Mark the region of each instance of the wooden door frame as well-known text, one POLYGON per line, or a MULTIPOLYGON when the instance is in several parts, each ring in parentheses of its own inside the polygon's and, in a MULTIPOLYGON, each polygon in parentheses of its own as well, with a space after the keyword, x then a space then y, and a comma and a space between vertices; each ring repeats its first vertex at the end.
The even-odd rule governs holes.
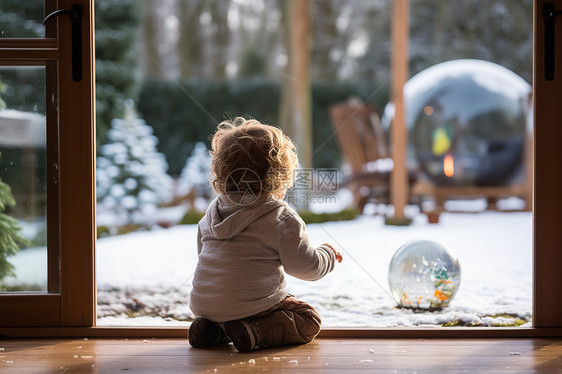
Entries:
POLYGON ((58 9, 70 9, 73 4, 81 4, 84 10, 82 19, 83 77, 78 83, 72 79, 71 23, 69 17, 59 17, 59 27, 68 31, 59 33, 59 75, 66 75, 59 88, 60 154, 60 221, 62 320, 62 326, 95 326, 96 304, 95 256, 96 234, 95 207, 96 202, 95 177, 95 87, 94 0, 58 0, 58 9))
POLYGON ((560 242, 562 203, 562 174, 556 171, 562 164, 562 111, 560 107, 562 96, 562 17, 557 17, 555 24, 556 28, 555 47, 556 75, 554 81, 547 81, 544 76, 544 20, 542 14, 542 8, 545 3, 553 3, 558 11, 562 9, 562 0, 534 0, 534 45, 533 78, 534 136, 534 195, 533 208, 534 223, 533 316, 533 325, 538 328, 562 327, 562 246, 560 242))
MULTIPOLYGON (((86 327, 95 325, 95 309, 96 305, 94 264, 95 254, 95 104, 94 23, 93 0, 59 0, 55 2, 46 2, 46 12, 56 9, 70 9, 73 4, 79 4, 83 6, 82 29, 82 62, 83 78, 78 83, 72 79, 72 62, 71 21, 67 15, 58 16, 51 24, 58 23, 58 31, 53 38, 50 32, 45 33, 49 37, 38 39, 0 39, 0 59, 3 65, 31 65, 44 64, 50 68, 57 66, 58 88, 58 129, 54 132, 58 137, 58 145, 51 132, 47 132, 49 147, 58 147, 58 155, 48 157, 47 174, 57 179, 58 196, 48 202, 48 228, 57 243, 53 243, 49 234, 49 245, 56 245, 60 260, 49 255, 48 266, 51 273, 59 273, 54 282, 60 281, 60 287, 51 285, 53 277, 49 276, 49 292, 56 288, 61 292, 13 294, 1 294, 0 323, 18 326, 86 327), (48 7, 55 5, 54 9, 48 7)), ((57 121, 56 112, 47 110, 48 121, 57 121)), ((50 75, 46 84, 54 84, 50 75)), ((47 183, 53 183, 50 178, 47 183)))
MULTIPOLYGON (((489 337, 512 338, 548 336, 562 336, 562 253, 556 244, 559 237, 562 207, 562 176, 552 174, 552 165, 562 165, 562 147, 558 144, 562 137, 561 126, 556 127, 557 119, 551 115, 557 111, 555 93, 562 97, 562 83, 555 85, 543 79, 544 50, 543 35, 544 24, 540 10, 546 1, 556 3, 557 9, 562 9, 562 0, 534 0, 534 36, 533 81, 535 165, 533 203, 534 246, 533 327, 529 328, 366 328, 330 328, 322 331, 319 337, 336 338, 372 338, 376 337, 397 338, 476 338, 489 337)), ((61 239, 63 256, 62 281, 62 304, 63 326, 83 326, 79 327, 0 328, 0 335, 15 337, 38 337, 57 336, 80 337, 169 337, 186 338, 187 328, 165 327, 95 327, 95 279, 94 275, 95 243, 95 196, 94 163, 95 125, 94 96, 93 37, 90 33, 91 38, 87 41, 90 54, 89 65, 91 74, 81 88, 83 92, 88 92, 91 103, 80 97, 80 105, 73 108, 62 119, 79 123, 75 118, 83 118, 84 110, 89 116, 89 126, 65 127, 61 137, 61 239)), ((559 69, 558 82, 562 82, 562 17, 557 28, 559 48, 556 57, 559 69)), ((93 0, 80 0, 89 3, 90 15, 90 25, 93 25, 93 0)), ((70 67, 65 65, 60 68, 61 73, 69 73, 70 67)), ((71 87, 64 94, 71 95, 71 87)), ((64 4, 69 5, 70 1, 64 0, 64 4)))

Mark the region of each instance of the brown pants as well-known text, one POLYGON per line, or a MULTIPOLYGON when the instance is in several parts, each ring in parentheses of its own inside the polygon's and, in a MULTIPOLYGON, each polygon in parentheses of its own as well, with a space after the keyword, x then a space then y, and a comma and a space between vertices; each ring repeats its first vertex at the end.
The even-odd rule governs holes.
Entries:
POLYGON ((292 296, 288 296, 282 301, 270 308, 255 315, 242 319, 247 322, 254 331, 257 339, 257 345, 264 347, 306 343, 311 341, 317 336, 320 331, 321 323, 321 317, 314 307, 301 300, 299 300, 292 296))

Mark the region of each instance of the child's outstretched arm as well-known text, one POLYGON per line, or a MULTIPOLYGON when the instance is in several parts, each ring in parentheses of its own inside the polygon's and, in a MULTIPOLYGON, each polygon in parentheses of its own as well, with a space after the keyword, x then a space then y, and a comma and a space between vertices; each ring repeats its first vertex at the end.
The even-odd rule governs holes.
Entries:
POLYGON ((323 243, 322 246, 325 246, 331 249, 333 252, 338 263, 341 263, 343 258, 340 252, 337 251, 331 244, 327 243, 323 243))
POLYGON ((310 245, 308 237, 305 231, 305 224, 296 214, 287 214, 279 223, 275 229, 275 239, 281 262, 287 274, 294 276, 300 279, 312 281, 320 279, 333 270, 336 261, 341 261, 341 255, 329 245, 323 245, 316 247, 310 245))

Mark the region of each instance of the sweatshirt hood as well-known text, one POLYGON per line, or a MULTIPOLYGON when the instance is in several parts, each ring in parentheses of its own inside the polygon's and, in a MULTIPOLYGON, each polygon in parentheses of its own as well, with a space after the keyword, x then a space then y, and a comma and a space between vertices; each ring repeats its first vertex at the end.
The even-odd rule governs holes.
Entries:
POLYGON ((242 194, 231 194, 227 195, 220 195, 212 201, 206 212, 207 222, 209 228, 213 236, 217 239, 228 239, 237 235, 255 221, 272 210, 285 204, 283 201, 274 198, 270 196, 261 196, 251 203, 244 203, 240 202, 243 197, 242 194))

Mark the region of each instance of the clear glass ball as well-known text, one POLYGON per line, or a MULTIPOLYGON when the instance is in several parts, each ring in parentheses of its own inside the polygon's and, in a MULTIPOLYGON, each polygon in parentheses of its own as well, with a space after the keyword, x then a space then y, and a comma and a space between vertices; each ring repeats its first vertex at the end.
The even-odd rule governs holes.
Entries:
POLYGON ((431 240, 416 240, 405 243, 397 250, 392 259, 389 266, 388 278, 391 291, 399 306, 407 308, 437 310, 446 307, 452 300, 459 288, 461 279, 461 271, 459 262, 455 253, 441 243, 431 240))
MULTIPOLYGON (((415 75, 405 84, 404 95, 409 143, 409 161, 411 169, 420 169, 435 185, 478 186, 494 186, 510 184, 512 180, 522 177, 524 146, 527 134, 532 132, 530 117, 530 84, 513 72, 497 64, 480 60, 454 60, 435 65, 415 75)), ((390 102, 385 109, 382 121, 387 128, 394 116, 394 106, 390 102)))

